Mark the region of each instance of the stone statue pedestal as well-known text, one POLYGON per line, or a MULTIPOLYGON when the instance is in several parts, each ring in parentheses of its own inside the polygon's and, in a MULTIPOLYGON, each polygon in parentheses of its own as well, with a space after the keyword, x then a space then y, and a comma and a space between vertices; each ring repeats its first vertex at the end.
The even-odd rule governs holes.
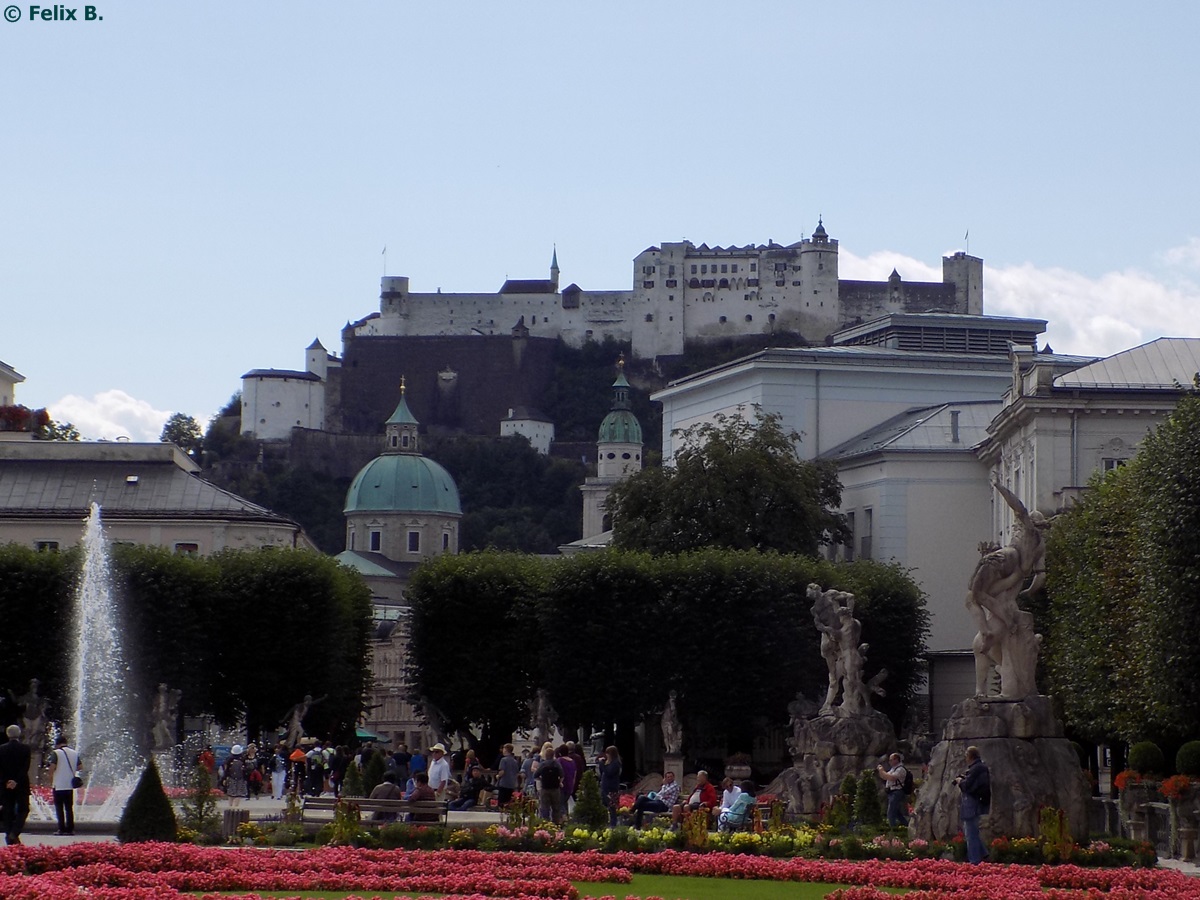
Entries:
POLYGON ((884 756, 896 748, 896 736, 890 721, 885 715, 874 710, 858 714, 846 714, 835 708, 834 714, 826 714, 796 723, 792 742, 793 768, 784 770, 765 791, 786 800, 790 814, 813 815, 839 791, 842 780, 849 774, 859 775, 863 770, 871 770, 882 761, 884 756))
POLYGON ((684 778, 684 771, 683 758, 682 754, 669 754, 664 754, 663 773, 665 778, 666 773, 671 772, 675 773, 675 781, 682 786, 684 778))
POLYGON ((1055 718, 1049 697, 1033 694, 1020 699, 994 697, 969 699, 955 706, 943 730, 943 739, 934 748, 927 775, 919 791, 910 824, 911 835, 928 840, 949 840, 960 830, 959 809, 960 792, 952 781, 966 769, 966 747, 975 745, 990 772, 992 796, 991 813, 984 820, 985 841, 995 834, 1013 837, 1038 835, 1038 808, 1048 806, 1065 810, 1075 840, 1087 838, 1090 786, 1073 747, 1063 736, 1062 724, 1055 718))

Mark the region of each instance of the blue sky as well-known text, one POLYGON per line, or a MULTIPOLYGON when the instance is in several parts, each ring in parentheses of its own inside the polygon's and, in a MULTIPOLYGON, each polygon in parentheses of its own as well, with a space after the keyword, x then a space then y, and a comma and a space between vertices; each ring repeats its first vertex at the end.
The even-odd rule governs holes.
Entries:
POLYGON ((49 22, 0 22, 0 266, 0 357, 27 377, 16 398, 76 423, 87 437, 156 438, 164 417, 179 409, 204 421, 240 387, 240 374, 255 367, 299 368, 312 337, 340 352, 340 327, 377 309, 384 245, 389 273, 410 275, 414 290, 495 290, 506 277, 543 277, 556 243, 564 281, 596 289, 629 288, 633 256, 648 245, 684 237, 711 244, 798 240, 812 231, 820 214, 842 248, 842 277, 940 279, 940 255, 965 246, 985 260, 985 312, 1046 318, 1054 350, 1105 355, 1162 335, 1196 336, 1200 267, 1196 34, 1200 32, 1200 5, 1176 1, 1142 9, 1115 3, 374 3, 95 3, 102 22, 49 22))

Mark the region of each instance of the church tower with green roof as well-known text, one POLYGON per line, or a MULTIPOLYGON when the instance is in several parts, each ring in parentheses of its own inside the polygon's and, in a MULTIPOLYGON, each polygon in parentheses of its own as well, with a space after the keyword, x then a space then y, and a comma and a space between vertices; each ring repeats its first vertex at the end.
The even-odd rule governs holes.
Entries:
POLYGON ((612 530, 611 517, 606 508, 606 502, 612 487, 642 469, 644 448, 641 426, 632 410, 629 393, 630 385, 624 373, 624 360, 623 355, 617 362, 618 375, 612 386, 613 392, 612 406, 599 428, 597 444, 597 473, 595 477, 589 477, 581 487, 583 498, 583 541, 603 535, 612 530))

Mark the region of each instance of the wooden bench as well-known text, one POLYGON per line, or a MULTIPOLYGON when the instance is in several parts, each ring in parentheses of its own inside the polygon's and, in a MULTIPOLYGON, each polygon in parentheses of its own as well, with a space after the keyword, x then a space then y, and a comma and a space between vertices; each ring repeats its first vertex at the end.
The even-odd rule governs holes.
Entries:
POLYGON ((416 801, 358 798, 344 798, 340 801, 335 797, 304 797, 301 818, 302 824, 323 824, 333 821, 339 801, 354 804, 361 813, 364 824, 369 824, 373 821, 378 824, 389 824, 386 820, 373 819, 376 812, 394 815, 393 821, 404 822, 409 814, 415 818, 414 824, 432 824, 447 825, 448 805, 444 800, 416 801))

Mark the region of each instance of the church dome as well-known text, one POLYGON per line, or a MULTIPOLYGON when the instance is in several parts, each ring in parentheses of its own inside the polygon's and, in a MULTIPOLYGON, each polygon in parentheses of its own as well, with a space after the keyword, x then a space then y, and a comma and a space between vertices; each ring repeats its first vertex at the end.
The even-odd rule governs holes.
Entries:
POLYGON ((452 477, 441 465, 422 456, 411 454, 385 454, 371 461, 357 474, 348 490, 344 510, 345 514, 366 511, 405 512, 419 512, 461 515, 461 507, 457 487, 452 477))
POLYGON ((615 409, 610 411, 603 421, 599 429, 598 442, 603 443, 619 443, 642 444, 643 438, 640 424, 631 410, 625 409, 615 409))

